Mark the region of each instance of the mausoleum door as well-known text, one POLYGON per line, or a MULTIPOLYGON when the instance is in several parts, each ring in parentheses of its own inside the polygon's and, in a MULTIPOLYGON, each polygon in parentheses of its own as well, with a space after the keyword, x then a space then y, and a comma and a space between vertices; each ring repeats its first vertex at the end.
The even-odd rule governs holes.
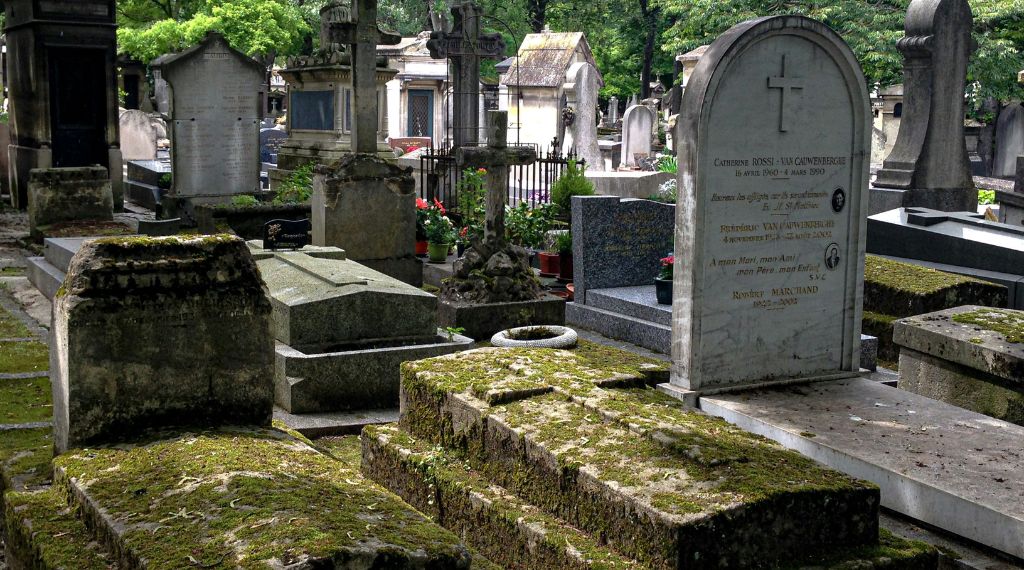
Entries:
POLYGON ((63 48, 49 48, 48 53, 50 80, 51 132, 53 163, 54 167, 73 167, 93 165, 108 166, 108 150, 105 137, 107 107, 105 82, 108 76, 106 66, 106 52, 101 49, 63 48))
POLYGON ((414 137, 433 137, 433 118, 434 114, 433 93, 431 90, 408 90, 408 125, 407 136, 414 137))

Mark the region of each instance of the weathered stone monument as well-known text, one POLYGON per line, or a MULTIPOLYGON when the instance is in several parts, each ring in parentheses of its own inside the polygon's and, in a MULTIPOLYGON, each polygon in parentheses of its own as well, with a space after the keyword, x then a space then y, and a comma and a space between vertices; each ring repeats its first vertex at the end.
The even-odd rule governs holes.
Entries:
POLYGON ((505 44, 500 34, 481 34, 483 11, 480 6, 470 0, 458 0, 451 8, 454 24, 452 31, 434 30, 431 34, 427 46, 433 59, 451 59, 454 79, 453 116, 453 145, 457 147, 474 145, 479 141, 480 119, 480 59, 501 60, 505 55, 505 44))
POLYGON ((394 78, 396 70, 388 68, 387 58, 375 56, 375 43, 393 42, 395 36, 381 32, 375 26, 376 2, 357 0, 355 11, 347 1, 333 0, 321 8, 320 48, 308 56, 296 56, 288 59, 287 67, 279 72, 288 84, 288 140, 279 147, 277 167, 268 171, 271 189, 277 188, 298 168, 310 162, 320 165, 328 165, 353 152, 355 120, 363 121, 364 151, 375 152, 382 158, 394 157, 393 153, 387 142, 386 83, 394 78), (367 73, 374 78, 368 97, 359 108, 355 100, 352 66, 363 64, 363 80, 368 86, 367 73), (375 117, 377 122, 374 151, 369 149, 368 120, 375 117), (345 49, 346 42, 360 41, 360 34, 366 35, 361 41, 366 45, 354 53, 352 48, 345 49), (373 72, 366 62, 371 58, 374 62, 373 72))
POLYGON ((604 171, 604 163, 598 145, 596 118, 598 99, 598 91, 603 84, 596 67, 589 63, 582 62, 572 65, 566 74, 565 83, 566 107, 575 110, 572 124, 566 126, 562 148, 565 155, 574 150, 577 155, 585 161, 590 170, 604 171))
POLYGON ((873 183, 870 211, 876 213, 894 208, 915 206, 947 211, 975 211, 977 204, 977 193, 973 183, 964 134, 963 94, 969 56, 976 46, 971 36, 972 16, 967 0, 913 0, 909 6, 905 23, 905 36, 896 43, 904 58, 904 93, 903 114, 896 142, 873 183))
POLYGON ((462 327, 471 338, 488 338, 499 330, 530 324, 564 324, 564 300, 543 293, 530 265, 528 254, 524 249, 508 244, 505 235, 505 208, 508 192, 508 166, 519 164, 529 164, 537 159, 536 150, 531 147, 507 147, 507 111, 488 111, 487 116, 488 146, 480 148, 462 147, 456 151, 456 163, 461 167, 487 168, 486 216, 483 239, 473 244, 455 264, 453 276, 443 282, 439 319, 442 326, 462 327))
POLYGON ((41 2, 34 0, 9 0, 4 3, 7 69, 5 76, 9 95, 10 141, 0 142, 0 151, 9 156, 10 184, 13 206, 23 209, 27 208, 30 171, 34 169, 100 166, 107 168, 115 210, 122 210, 122 160, 119 148, 116 63, 115 4, 107 0, 85 0, 74 2, 41 2))
POLYGON ((34 238, 42 237, 42 229, 52 224, 80 220, 95 221, 112 219, 113 203, 110 178, 106 169, 100 166, 90 167, 34 169, 30 171, 28 186, 28 210, 30 231, 34 238))
POLYGON ((680 117, 679 196, 676 212, 675 258, 688 261, 674 270, 672 380, 661 387, 677 397, 770 384, 854 375, 858 372, 868 163, 870 106, 863 76, 854 54, 835 32, 814 20, 795 16, 763 18, 739 24, 718 38, 704 56, 687 85, 680 117))
POLYGON ((139 160, 155 160, 157 151, 157 132, 153 124, 152 118, 146 113, 137 109, 129 109, 120 113, 119 123, 122 157, 124 161, 139 160))
POLYGON ((50 352, 53 389, 55 446, 59 453, 80 445, 129 437, 148 427, 233 424, 270 425, 273 401, 273 339, 270 329, 271 306, 254 262, 242 239, 220 235, 191 238, 106 238, 84 243, 72 260, 65 282, 54 299, 53 344, 50 352))
POLYGON ((651 132, 656 121, 655 113, 647 106, 635 105, 626 109, 622 122, 622 140, 620 164, 619 169, 632 169, 638 167, 637 157, 643 158, 649 156, 651 152, 651 132))
POLYGON ((216 32, 209 32, 202 42, 178 54, 162 59, 158 65, 162 78, 168 82, 171 90, 171 113, 169 127, 172 143, 173 195, 190 206, 197 204, 227 202, 232 195, 259 191, 259 133, 266 71, 259 62, 232 48, 224 37, 216 32))
POLYGON ((1001 111, 997 119, 995 156, 993 168, 993 176, 1013 179, 1016 173, 1017 158, 1024 153, 1024 107, 1018 102, 1012 102, 1001 111))

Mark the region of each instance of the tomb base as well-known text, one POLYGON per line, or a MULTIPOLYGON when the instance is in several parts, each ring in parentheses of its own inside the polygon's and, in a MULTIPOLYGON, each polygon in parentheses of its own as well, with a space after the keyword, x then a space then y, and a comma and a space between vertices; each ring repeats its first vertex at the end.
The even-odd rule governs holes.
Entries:
POLYGON ((899 189, 879 187, 871 185, 869 194, 868 215, 873 215, 886 211, 902 207, 928 208, 933 210, 953 212, 968 211, 972 212, 977 209, 978 201, 978 196, 976 188, 932 189, 899 189))
POLYGON ((442 327, 464 328, 462 334, 478 341, 487 341, 498 331, 516 327, 534 325, 565 325, 566 303, 565 299, 552 295, 546 294, 537 300, 488 303, 470 303, 439 300, 438 307, 438 324, 442 327))

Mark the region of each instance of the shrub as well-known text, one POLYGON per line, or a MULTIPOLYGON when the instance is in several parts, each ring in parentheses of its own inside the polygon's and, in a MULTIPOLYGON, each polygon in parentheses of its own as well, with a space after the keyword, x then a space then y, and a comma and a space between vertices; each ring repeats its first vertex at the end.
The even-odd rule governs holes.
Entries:
POLYGON ((535 208, 531 209, 527 203, 521 201, 516 207, 506 206, 506 235, 508 240, 514 244, 535 249, 543 248, 545 234, 555 225, 557 214, 559 210, 558 206, 553 204, 540 204, 535 208))
POLYGON ((567 216, 571 211, 571 196, 589 196, 594 194, 593 184, 585 176, 586 165, 581 166, 574 160, 570 159, 564 173, 556 180, 551 189, 552 203, 556 204, 567 216))
POLYGON ((312 193, 312 179, 315 163, 310 161, 297 168, 291 174, 277 190, 273 202, 277 204, 290 203, 305 203, 310 200, 312 193))
POLYGON ((238 207, 249 207, 258 205, 258 200, 254 196, 246 194, 236 195, 231 198, 231 205, 238 207))

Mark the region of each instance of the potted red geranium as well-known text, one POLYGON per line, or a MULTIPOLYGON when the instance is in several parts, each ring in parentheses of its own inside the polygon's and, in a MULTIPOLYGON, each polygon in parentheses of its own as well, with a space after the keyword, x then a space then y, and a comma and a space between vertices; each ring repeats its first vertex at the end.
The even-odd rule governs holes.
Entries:
POLYGON ((426 201, 421 198, 416 198, 416 247, 415 254, 418 256, 426 256, 428 253, 428 243, 425 228, 425 224, 428 215, 429 205, 426 201))
POLYGON ((672 291, 674 260, 674 255, 669 255, 660 259, 661 267, 655 281, 657 302, 660 304, 672 304, 672 291))

